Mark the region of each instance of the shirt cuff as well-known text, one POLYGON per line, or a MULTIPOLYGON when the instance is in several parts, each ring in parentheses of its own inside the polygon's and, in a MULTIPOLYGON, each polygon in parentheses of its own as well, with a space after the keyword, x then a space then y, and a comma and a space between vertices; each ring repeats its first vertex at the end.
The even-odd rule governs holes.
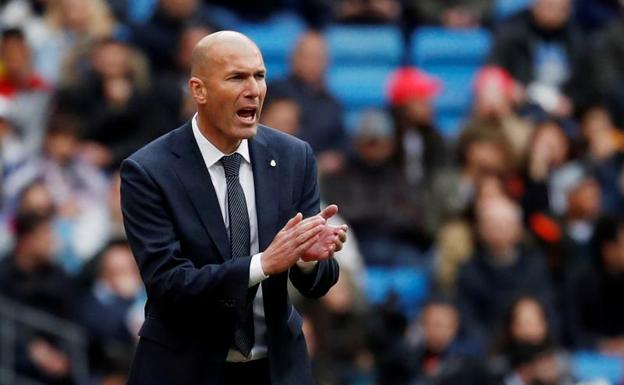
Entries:
POLYGON ((304 261, 300 258, 296 263, 299 268, 305 273, 309 273, 313 271, 318 261, 315 260, 311 261, 304 261))
POLYGON ((252 287, 258 284, 264 280, 269 277, 263 272, 261 261, 262 252, 257 254, 253 255, 250 263, 249 278, 249 282, 248 287, 252 287))

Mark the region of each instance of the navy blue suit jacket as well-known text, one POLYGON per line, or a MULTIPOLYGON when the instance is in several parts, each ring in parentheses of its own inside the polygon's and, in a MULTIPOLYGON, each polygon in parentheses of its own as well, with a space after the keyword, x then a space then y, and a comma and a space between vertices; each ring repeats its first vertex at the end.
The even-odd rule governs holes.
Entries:
MULTIPOLYGON (((147 290, 146 319, 139 333, 140 337, 129 377, 129 385, 207 385, 218 384, 227 353, 232 343, 235 316, 246 303, 251 256, 231 259, 229 241, 210 176, 192 133, 190 122, 147 145, 125 160, 121 167, 121 195, 125 229, 147 290)), ((265 250, 276 234, 292 216, 301 211, 306 217, 319 213, 319 195, 315 163, 310 146, 304 142, 268 127, 259 126, 257 134, 249 143, 255 187, 260 251, 265 250)), ((262 282, 267 333, 268 354, 272 385, 305 385, 313 383, 305 341, 301 332, 302 319, 292 305, 287 293, 287 279, 306 297, 323 296, 338 279, 339 269, 335 259, 318 262, 313 272, 305 274, 296 266, 284 273, 272 276, 262 282)))

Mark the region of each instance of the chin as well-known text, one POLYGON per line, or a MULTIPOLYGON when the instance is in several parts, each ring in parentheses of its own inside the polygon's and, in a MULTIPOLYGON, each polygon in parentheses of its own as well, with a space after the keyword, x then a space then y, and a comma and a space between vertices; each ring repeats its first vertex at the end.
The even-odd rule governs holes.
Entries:
POLYGON ((256 134, 257 132, 258 124, 253 125, 252 127, 248 126, 244 127, 240 127, 235 130, 235 136, 240 139, 249 139, 253 138, 256 134))

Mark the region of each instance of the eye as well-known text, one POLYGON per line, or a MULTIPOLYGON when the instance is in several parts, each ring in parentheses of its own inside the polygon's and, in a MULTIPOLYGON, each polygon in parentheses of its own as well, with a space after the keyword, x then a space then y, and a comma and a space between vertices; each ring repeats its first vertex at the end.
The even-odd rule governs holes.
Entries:
POLYGON ((264 73, 257 73, 256 75, 255 73, 255 78, 259 80, 264 79, 265 79, 266 74, 264 73))

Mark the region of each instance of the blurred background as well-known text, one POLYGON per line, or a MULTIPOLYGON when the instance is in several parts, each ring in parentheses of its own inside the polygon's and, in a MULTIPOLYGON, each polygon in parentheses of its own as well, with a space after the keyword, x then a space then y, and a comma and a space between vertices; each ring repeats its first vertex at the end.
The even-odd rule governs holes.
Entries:
POLYGON ((204 35, 220 29, 234 29, 249 35, 262 49, 270 83, 261 122, 309 141, 317 156, 323 201, 341 206, 339 221, 350 224, 350 240, 336 257, 342 267, 339 283, 319 302, 295 301, 305 319, 304 330, 319 385, 503 384, 507 385, 624 384, 624 131, 624 4, 617 0, 204 0, 0 0, 0 289, 0 385, 29 384, 123 385, 143 318, 144 288, 125 238, 120 209, 118 165, 142 145, 188 120, 195 109, 186 87, 192 46, 204 35))

